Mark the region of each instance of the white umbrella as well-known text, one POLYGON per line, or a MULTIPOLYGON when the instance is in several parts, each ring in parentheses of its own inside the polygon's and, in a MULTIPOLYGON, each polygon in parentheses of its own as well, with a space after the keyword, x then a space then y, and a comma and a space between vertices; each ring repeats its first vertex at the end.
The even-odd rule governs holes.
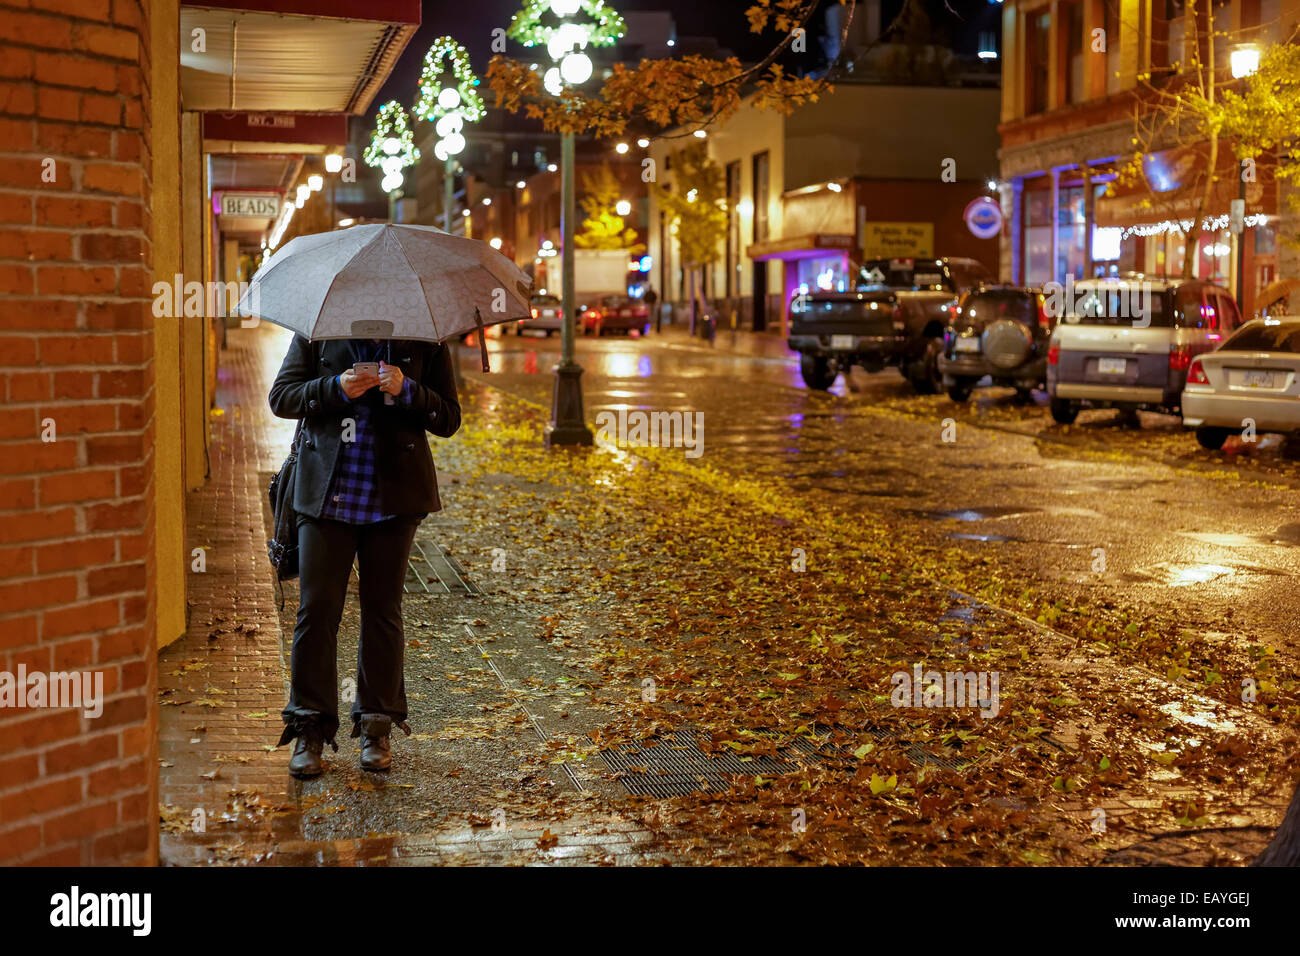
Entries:
POLYGON ((312 340, 366 338, 442 342, 478 329, 481 344, 483 327, 527 318, 530 313, 531 281, 514 263, 482 241, 454 236, 430 226, 373 224, 297 237, 265 261, 236 307, 237 314, 265 319, 312 340))

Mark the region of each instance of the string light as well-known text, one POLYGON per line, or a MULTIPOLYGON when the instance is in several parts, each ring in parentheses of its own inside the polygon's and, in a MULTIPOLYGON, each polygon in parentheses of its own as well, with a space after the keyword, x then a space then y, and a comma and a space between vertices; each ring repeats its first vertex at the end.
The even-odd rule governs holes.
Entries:
POLYGON ((464 46, 448 35, 436 39, 426 54, 418 86, 419 94, 412 112, 417 119, 424 120, 437 119, 456 111, 468 122, 476 122, 484 117, 486 110, 483 100, 477 91, 480 81, 472 71, 468 52, 464 46), (449 73, 455 82, 454 86, 443 86, 442 79, 449 73))
POLYGON ((421 154, 414 144, 414 138, 405 109, 396 101, 391 101, 381 106, 371 140, 362 156, 367 165, 380 168, 386 173, 380 185, 387 192, 392 192, 402 185, 402 169, 417 162, 421 154))
MULTIPOLYGON (((625 35, 626 25, 621 15, 600 0, 527 0, 520 14, 514 17, 506 34, 526 47, 549 46, 552 38, 566 27, 575 27, 585 35, 585 43, 600 47, 612 46, 625 35), (560 19, 580 12, 586 13, 594 23, 566 23, 558 25, 544 25, 541 18, 550 12, 560 19)), ((566 36, 578 36, 570 30, 566 36)), ((552 59, 562 59, 552 52, 552 59)))

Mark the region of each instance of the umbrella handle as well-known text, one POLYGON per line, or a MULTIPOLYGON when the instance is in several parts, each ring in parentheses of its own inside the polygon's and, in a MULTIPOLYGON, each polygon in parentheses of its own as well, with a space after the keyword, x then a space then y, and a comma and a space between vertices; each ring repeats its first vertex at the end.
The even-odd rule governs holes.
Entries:
POLYGON ((477 327, 477 337, 479 341, 482 364, 482 369, 484 373, 490 373, 490 367, 488 353, 486 346, 485 329, 481 317, 480 310, 476 307, 475 312, 475 316, 477 327))

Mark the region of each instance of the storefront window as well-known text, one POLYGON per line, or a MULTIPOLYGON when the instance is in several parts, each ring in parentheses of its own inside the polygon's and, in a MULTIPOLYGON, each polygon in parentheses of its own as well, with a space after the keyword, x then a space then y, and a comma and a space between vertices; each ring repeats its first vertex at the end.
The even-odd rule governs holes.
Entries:
POLYGON ((821 291, 848 292, 850 285, 848 258, 842 255, 802 259, 796 260, 796 290, 798 294, 807 294, 821 291))
POLYGON ((1051 252, 1053 224, 1050 187, 1045 184, 1037 188, 1026 188, 1023 194, 1024 214, 1024 280, 1026 284, 1036 286, 1054 280, 1051 252))
POLYGON ((1057 220, 1057 250, 1058 266, 1052 278, 1062 282, 1068 274, 1077 279, 1084 278, 1087 252, 1087 238, 1085 199, 1085 191, 1082 186, 1059 189, 1059 200, 1057 220))
POLYGON ((1197 277, 1222 284, 1229 282, 1232 246, 1230 233, 1226 229, 1218 232, 1202 232, 1198 239, 1199 262, 1197 272, 1197 277))

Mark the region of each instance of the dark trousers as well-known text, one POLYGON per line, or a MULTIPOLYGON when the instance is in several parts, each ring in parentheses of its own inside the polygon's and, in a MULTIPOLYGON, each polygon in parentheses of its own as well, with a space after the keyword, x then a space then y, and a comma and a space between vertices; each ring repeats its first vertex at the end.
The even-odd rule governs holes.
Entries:
POLYGON ((351 713, 354 723, 363 714, 385 714, 397 722, 408 717, 404 680, 404 638, 401 605, 406 568, 414 534, 422 516, 399 517, 372 524, 357 525, 299 515, 300 602, 292 647, 290 700, 282 714, 287 724, 316 719, 331 740, 338 727, 337 636, 354 556, 357 560, 361 617, 356 694, 351 713))

